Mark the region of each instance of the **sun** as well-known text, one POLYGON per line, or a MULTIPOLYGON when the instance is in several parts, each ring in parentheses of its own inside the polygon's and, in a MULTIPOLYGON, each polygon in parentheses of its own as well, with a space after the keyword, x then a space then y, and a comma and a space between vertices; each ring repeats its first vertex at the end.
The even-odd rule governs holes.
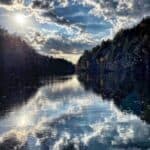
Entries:
POLYGON ((15 15, 15 21, 17 24, 23 26, 21 25, 25 25, 27 20, 26 19, 25 15, 23 14, 19 14, 19 13, 15 15))

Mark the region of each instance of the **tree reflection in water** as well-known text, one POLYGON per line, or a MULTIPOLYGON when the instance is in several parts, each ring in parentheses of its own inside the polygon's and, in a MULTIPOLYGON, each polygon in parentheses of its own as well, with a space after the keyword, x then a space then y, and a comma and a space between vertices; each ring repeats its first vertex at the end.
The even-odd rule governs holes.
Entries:
POLYGON ((148 76, 147 78, 143 76, 139 75, 135 75, 135 73, 131 72, 122 73, 118 73, 110 72, 112 73, 108 73, 95 76, 85 73, 79 74, 78 77, 79 80, 85 89, 86 91, 91 90, 95 93, 102 96, 103 99, 108 100, 113 100, 117 107, 123 111, 128 112, 130 112, 137 115, 142 119, 149 123, 150 123, 150 116, 149 118, 150 112, 150 103, 149 80, 148 76))

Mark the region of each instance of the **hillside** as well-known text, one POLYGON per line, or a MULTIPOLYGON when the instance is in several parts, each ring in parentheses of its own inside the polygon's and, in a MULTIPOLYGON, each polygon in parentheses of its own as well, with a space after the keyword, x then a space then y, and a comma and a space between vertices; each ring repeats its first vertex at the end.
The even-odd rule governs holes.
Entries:
POLYGON ((83 55, 80 58, 77 64, 77 71, 80 72, 87 72, 93 74, 111 72, 121 72, 122 70, 126 70, 130 71, 139 72, 146 74, 149 74, 150 68, 150 42, 149 44, 150 38, 150 27, 149 29, 150 23, 150 18, 147 18, 142 20, 139 24, 134 27, 130 29, 120 30, 115 36, 113 40, 110 40, 104 41, 99 45, 95 47, 90 51, 85 51, 83 55))
POLYGON ((8 80, 23 79, 38 77, 42 76, 57 75, 65 75, 72 74, 74 71, 74 65, 71 63, 63 59, 56 59, 51 57, 45 56, 39 54, 30 46, 23 40, 21 38, 14 35, 10 35, 8 32, 3 29, 0 29, 0 72, 1 76, 0 80, 4 80, 4 79, 8 80))
POLYGON ((138 76, 132 72, 128 72, 124 71, 127 73, 117 73, 113 72, 105 74, 101 74, 97 76, 92 76, 86 73, 83 73, 78 76, 79 81, 86 91, 91 91, 101 96, 103 100, 113 101, 116 106, 122 111, 130 113, 135 114, 148 123, 150 123, 150 116, 149 118, 150 112, 150 97, 149 86, 150 80, 145 78, 144 76, 138 76))

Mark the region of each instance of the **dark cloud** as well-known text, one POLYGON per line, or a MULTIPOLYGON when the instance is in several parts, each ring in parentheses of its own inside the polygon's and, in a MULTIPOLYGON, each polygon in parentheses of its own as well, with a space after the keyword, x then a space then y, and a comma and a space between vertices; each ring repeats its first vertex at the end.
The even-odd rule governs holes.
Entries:
POLYGON ((48 52, 52 52, 53 50, 58 51, 56 50, 60 51, 60 50, 64 52, 65 53, 72 53, 76 52, 80 53, 84 51, 84 50, 88 48, 92 48, 94 45, 90 43, 83 43, 78 41, 76 42, 77 41, 72 41, 67 39, 61 38, 53 39, 55 38, 49 38, 45 44, 44 49, 45 50, 48 52))
POLYGON ((43 17, 48 17, 53 21, 58 23, 59 24, 70 26, 71 25, 75 25, 79 27, 80 29, 85 31, 94 33, 101 32, 101 30, 105 30, 113 28, 114 25, 115 27, 117 22, 118 24, 120 20, 119 16, 120 17, 124 17, 125 22, 129 22, 128 21, 129 18, 138 19, 136 18, 141 18, 146 14, 150 13, 150 0, 130 0, 126 1, 116 0, 100 0, 102 1, 92 0, 93 1, 87 0, 78 1, 70 0, 34 0, 33 3, 33 8, 45 9, 45 13, 43 13, 43 17), (67 1, 67 5, 63 6, 62 4, 67 1), (112 23, 115 19, 116 23, 112 23), (101 22, 105 22, 102 26, 101 22))
MULTIPOLYGON (((43 17, 49 18, 54 22, 58 23, 59 24, 68 26, 73 25, 73 22, 71 22, 66 18, 65 17, 63 13, 59 15, 56 11, 55 5, 56 6, 58 6, 60 3, 56 1, 50 0, 41 0, 43 1, 39 0, 34 0, 32 3, 32 8, 36 8, 43 9, 46 11, 43 13, 42 14, 43 17)), ((60 7, 59 7, 60 9, 62 8, 60 7)))
POLYGON ((33 0, 32 5, 33 8, 35 8, 48 9, 49 8, 50 0, 33 0))
POLYGON ((124 3, 121 5, 120 6, 118 10, 116 10, 116 14, 119 16, 127 16, 135 18, 140 17, 141 17, 146 14, 150 13, 150 1, 148 0, 133 0, 133 2, 129 4, 133 5, 130 7, 129 8, 128 3, 124 3))
POLYGON ((44 15, 42 16, 46 17, 50 17, 52 21, 53 20, 55 22, 57 22, 59 24, 69 25, 67 26, 71 25, 69 21, 63 17, 59 17, 54 11, 48 11, 42 14, 44 15))
POLYGON ((13 3, 13 0, 0 0, 0 3, 10 5, 13 3))
POLYGON ((80 28, 82 32, 83 31, 90 31, 95 32, 92 28, 94 25, 97 32, 99 28, 99 30, 109 28, 111 28, 111 26, 110 22, 106 21, 102 18, 97 17, 93 15, 89 14, 91 7, 87 6, 84 6, 78 3, 74 4, 71 3, 67 5, 69 6, 63 7, 54 7, 53 9, 49 9, 45 12, 43 13, 43 17, 48 17, 55 22, 57 22, 59 24, 70 26, 70 25, 74 25, 80 28), (101 24, 101 22, 104 22, 104 24, 101 24), (91 25, 92 23, 93 25, 91 25))
POLYGON ((53 6, 55 6, 53 7, 58 6, 64 3, 66 1, 64 0, 33 0, 32 3, 32 7, 35 8, 43 8, 41 9, 48 8, 52 8, 53 6))
POLYGON ((139 0, 134 0, 133 9, 136 15, 136 13, 141 13, 142 14, 150 12, 150 0, 145 0, 137 1, 139 0))

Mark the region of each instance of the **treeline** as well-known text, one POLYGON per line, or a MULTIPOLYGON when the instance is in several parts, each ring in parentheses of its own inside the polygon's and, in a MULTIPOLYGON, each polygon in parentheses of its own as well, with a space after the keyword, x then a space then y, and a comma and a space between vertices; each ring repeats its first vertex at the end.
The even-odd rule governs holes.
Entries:
POLYGON ((41 55, 37 53, 35 49, 30 46, 23 40, 19 37, 14 35, 9 34, 5 29, 0 28, 0 69, 1 79, 21 79, 25 78, 37 77, 46 75, 66 75, 74 73, 74 65, 71 63, 63 59, 58 59, 51 57, 41 55))
POLYGON ((99 73, 112 72, 116 72, 124 70, 129 70, 137 72, 143 72, 147 74, 149 74, 150 68, 150 43, 149 45, 150 37, 150 27, 149 29, 150 23, 150 18, 144 18, 139 24, 134 27, 130 29, 120 30, 116 35, 113 40, 110 40, 104 41, 99 45, 95 47, 90 51, 85 51, 83 55, 81 57, 78 62, 77 67, 78 72, 87 72, 92 74, 99 73))

